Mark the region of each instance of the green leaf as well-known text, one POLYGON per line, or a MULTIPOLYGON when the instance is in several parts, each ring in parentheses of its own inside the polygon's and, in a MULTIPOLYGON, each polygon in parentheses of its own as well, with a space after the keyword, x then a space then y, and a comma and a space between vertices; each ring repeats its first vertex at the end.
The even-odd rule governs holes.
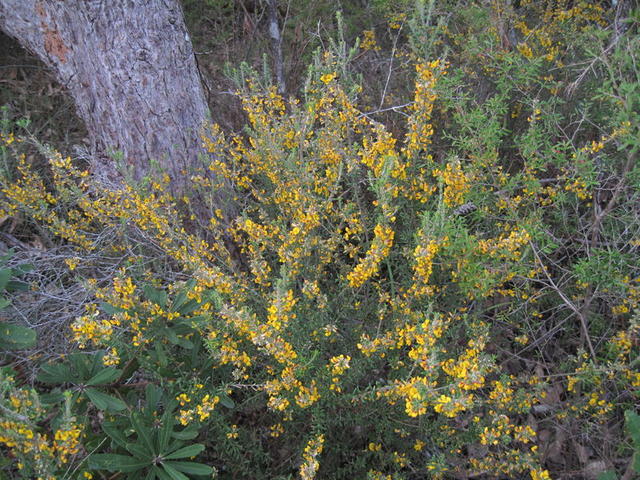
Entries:
POLYGON ((174 330, 170 328, 165 329, 166 338, 174 345, 178 345, 180 339, 174 330))
POLYGON ((147 407, 153 411, 157 410, 162 394, 162 389, 154 384, 148 384, 145 388, 145 396, 147 407))
POLYGON ((36 344, 37 340, 35 330, 23 326, 6 323, 0 323, 0 350, 21 350, 30 348, 36 344))
POLYGON ((194 444, 186 447, 181 448, 170 454, 163 457, 167 460, 195 457, 205 449, 204 444, 194 444))
POLYGON ((54 384, 72 382, 73 377, 69 368, 68 365, 61 363, 55 364, 46 364, 41 367, 41 371, 37 376, 37 380, 44 383, 54 384))
POLYGON ((218 396, 222 405, 230 409, 234 408, 235 406, 235 402, 225 393, 219 393, 218 396))
POLYGON ((11 304, 11 301, 2 297, 0 297, 0 310, 4 309, 6 307, 11 304))
POLYGON ((616 480, 617 476, 615 472, 610 470, 599 473, 597 476, 597 480, 616 480))
POLYGON ((157 476, 155 470, 151 469, 147 472, 145 479, 146 480, 154 480, 156 477, 157 476))
POLYGON ((195 299, 191 299, 185 303, 179 308, 175 310, 180 313, 182 315, 188 315, 188 314, 193 312, 194 311, 200 306, 200 302, 199 302, 195 299))
POLYGON ((0 290, 4 290, 6 287, 12 275, 12 269, 8 268, 2 268, 4 269, 0 269, 0 290))
POLYGON ((92 388, 87 388, 85 392, 90 401, 100 410, 119 411, 126 409, 126 404, 121 400, 92 388))
POLYGON ((161 427, 158 436, 157 440, 158 444, 158 451, 163 452, 168 447, 171 436, 172 431, 175 423, 172 412, 169 408, 163 415, 161 419, 161 427))
POLYGON ((178 342, 177 343, 179 346, 187 350, 190 350, 194 348, 194 344, 189 340, 185 338, 179 338, 178 342))
POLYGON ((160 342, 155 342, 155 345, 154 352, 156 355, 156 359, 158 363, 158 365, 162 367, 166 367, 168 364, 168 360, 165 351, 164 347, 162 346, 160 342))
POLYGON ((143 286, 144 295, 147 299, 163 308, 165 308, 167 304, 167 293, 163 290, 156 289, 149 285, 143 286))
POLYGON ((101 370, 96 374, 88 381, 87 381, 86 385, 92 386, 108 384, 113 382, 119 378, 121 371, 112 367, 108 367, 101 370))
POLYGON ((29 288, 29 284, 23 281, 14 279, 12 279, 7 283, 6 287, 6 291, 10 292, 23 291, 27 291, 29 288))
POLYGON ((160 480, 172 480, 171 476, 165 472, 165 471, 158 467, 154 465, 152 468, 153 471, 160 480))
POLYGON ((155 454, 154 447, 151 437, 151 433, 149 429, 143 423, 141 418, 139 414, 135 413, 131 415, 131 422, 137 434, 139 439, 145 444, 147 448, 155 454))
POLYGON ((181 440, 192 440, 198 436, 198 431, 196 425, 191 425, 181 431, 177 432, 175 431, 171 433, 172 437, 181 440))
POLYGON ((197 282, 193 279, 190 279, 185 285, 184 289, 178 293, 173 302, 172 307, 172 311, 179 311, 178 309, 188 300, 187 293, 193 289, 197 282))
POLYGON ((60 403, 64 401, 64 395, 59 389, 55 389, 49 393, 40 393, 39 398, 42 404, 51 405, 60 403))
POLYGON ((199 463, 189 462, 174 461, 165 463, 166 465, 170 465, 177 470, 190 475, 205 475, 210 476, 213 472, 213 468, 207 465, 199 463))
POLYGON ((113 315, 124 311, 124 309, 117 307, 114 306, 107 303, 101 303, 100 306, 100 310, 109 315, 113 315))
POLYGON ((125 473, 137 471, 150 465, 150 461, 142 461, 131 456, 115 454, 94 454, 89 456, 89 466, 91 469, 102 470, 106 470, 114 472, 120 472, 125 473))
POLYGON ((628 430, 634 444, 636 451, 640 450, 640 415, 631 410, 625 410, 625 416, 626 426, 628 430))
POLYGON ((106 422, 102 424, 102 429, 119 447, 125 448, 128 444, 127 439, 123 432, 122 428, 113 424, 108 424, 106 422))
POLYGON ((167 463, 162 463, 162 467, 171 478, 173 480, 189 480, 189 478, 185 475, 176 470, 167 463))
POLYGON ((144 460, 151 462, 154 456, 153 452, 148 450, 145 446, 135 443, 128 443, 125 447, 133 456, 139 459, 144 460))

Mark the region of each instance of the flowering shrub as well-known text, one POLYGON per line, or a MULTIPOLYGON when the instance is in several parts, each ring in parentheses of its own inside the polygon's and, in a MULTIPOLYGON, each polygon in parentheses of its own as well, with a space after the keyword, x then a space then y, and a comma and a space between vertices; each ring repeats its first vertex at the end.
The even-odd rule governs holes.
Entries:
MULTIPOLYGON (((85 281, 93 299, 68 330, 80 353, 93 359, 72 375, 63 359, 41 367, 51 389, 40 392, 61 427, 39 423, 44 411, 15 399, 39 397, 3 376, 1 444, 24 466, 23 457, 32 459, 27 475, 64 476, 71 462, 77 479, 112 470, 159 479, 211 474, 212 465, 222 478, 443 478, 496 477, 544 479, 568 466, 557 451, 576 451, 578 467, 605 470, 604 451, 586 452, 585 443, 609 432, 629 459, 619 419, 638 399, 638 242, 637 107, 640 96, 636 66, 638 40, 630 34, 608 28, 614 12, 582 4, 544 8, 523 1, 520 13, 497 5, 481 10, 489 27, 464 21, 481 7, 467 7, 454 14, 435 49, 449 48, 448 60, 416 58, 413 100, 406 108, 403 135, 397 136, 362 110, 354 85, 343 85, 344 60, 328 51, 315 63, 301 98, 288 101, 252 80, 239 93, 249 123, 242 135, 226 135, 216 124, 207 127, 202 140, 209 155, 201 169, 190 173, 193 188, 182 198, 171 198, 162 175, 116 189, 105 189, 71 159, 48 150, 49 172, 39 174, 21 153, 25 140, 5 132, 1 140, 15 162, 12 180, 4 179, 0 204, 3 217, 23 216, 71 249, 65 264, 85 281), (594 61, 584 73, 563 64, 582 44, 603 50, 606 61, 594 61), (91 277, 96 257, 118 259, 109 276, 91 277), (233 186, 232 210, 215 195, 222 184, 233 186), (594 433, 569 442, 558 431, 577 427, 594 433), (199 455, 198 463, 176 461, 188 455, 199 455), (134 412, 144 404, 144 420, 134 412), (524 40, 510 45, 509 34, 524 40)), ((375 54, 375 35, 366 32, 364 52, 375 54)))

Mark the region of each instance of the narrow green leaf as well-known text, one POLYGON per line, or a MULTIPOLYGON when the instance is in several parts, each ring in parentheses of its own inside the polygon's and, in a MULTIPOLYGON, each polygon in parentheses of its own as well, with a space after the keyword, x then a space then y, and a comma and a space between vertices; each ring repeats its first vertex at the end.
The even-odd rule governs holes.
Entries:
POLYGON ((165 471, 158 467, 154 465, 152 468, 152 470, 160 480, 172 480, 171 476, 165 472, 165 471))
POLYGON ((156 385, 149 383, 145 388, 145 396, 147 407, 153 411, 157 410, 162 394, 162 389, 156 385))
POLYGON ((176 431, 172 432, 171 436, 179 440, 192 440, 198 436, 198 430, 193 424, 181 431, 177 432, 176 431))
POLYGON ((207 465, 199 463, 191 462, 172 461, 170 462, 166 462, 167 465, 170 465, 177 470, 190 475, 205 475, 210 476, 213 472, 213 468, 207 465))
POLYGON ((190 480, 187 476, 180 472, 176 470, 167 463, 162 463, 162 467, 171 478, 173 480, 190 480))
POLYGON ((125 447, 133 456, 141 460, 146 460, 149 462, 151 462, 154 456, 153 452, 144 446, 137 443, 128 443, 125 447))
POLYGON ((185 338, 179 338, 178 342, 177 343, 179 346, 187 350, 189 350, 193 349, 194 345, 191 341, 185 338))
POLYGON ((127 439, 123 432, 121 428, 111 424, 105 423, 102 424, 102 429, 119 447, 126 448, 127 443, 128 445, 127 439))
POLYGON ((235 407, 235 403, 227 394, 223 393, 219 393, 218 396, 222 405, 230 409, 231 409, 235 407))
POLYGON ((194 444, 179 449, 172 453, 163 457, 167 460, 186 458, 194 457, 204 450, 204 444, 194 444))
POLYGON ((155 454, 154 447, 151 437, 151 433, 147 426, 143 424, 139 414, 135 413, 131 415, 131 421, 134 428, 137 434, 139 439, 145 444, 147 448, 155 454))
POLYGON ((172 413, 172 411, 168 409, 161 418, 161 427, 157 438, 158 442, 158 451, 162 452, 166 450, 169 444, 171 437, 172 430, 175 423, 172 413))
POLYGON ((113 472, 118 472, 127 473, 137 471, 150 465, 150 461, 141 461, 130 456, 115 454, 94 454, 89 456, 89 460, 88 462, 91 469, 102 470, 107 470, 113 472))
POLYGON ((156 473, 154 469, 150 469, 147 474, 145 478, 145 480, 155 480, 156 476, 156 473))
POLYGON ((85 392, 90 401, 100 410, 119 411, 126 409, 126 404, 121 400, 92 388, 90 388, 85 390, 85 392))
POLYGON ((4 269, 0 269, 0 290, 4 290, 8 283, 12 275, 12 269, 8 268, 2 268, 4 269))
POLYGON ((179 308, 176 310, 182 315, 188 315, 188 314, 193 312, 194 311, 200 306, 200 302, 194 299, 190 299, 190 300, 186 302, 179 308))

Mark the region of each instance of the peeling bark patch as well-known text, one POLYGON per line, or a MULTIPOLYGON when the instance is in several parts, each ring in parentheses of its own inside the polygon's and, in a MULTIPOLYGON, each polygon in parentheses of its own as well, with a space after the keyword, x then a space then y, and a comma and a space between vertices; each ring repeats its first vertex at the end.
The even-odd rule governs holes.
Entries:
POLYGON ((46 21, 48 16, 43 1, 38 1, 35 6, 36 14, 42 19, 41 23, 41 27, 43 34, 44 44, 44 48, 47 54, 58 59, 62 64, 66 63, 69 49, 65 44, 57 29, 48 25, 46 21))
POLYGON ((69 50, 65 44, 57 30, 47 27, 43 22, 42 27, 43 27, 44 45, 45 51, 50 55, 57 58, 62 63, 66 63, 67 59, 66 56, 69 50))

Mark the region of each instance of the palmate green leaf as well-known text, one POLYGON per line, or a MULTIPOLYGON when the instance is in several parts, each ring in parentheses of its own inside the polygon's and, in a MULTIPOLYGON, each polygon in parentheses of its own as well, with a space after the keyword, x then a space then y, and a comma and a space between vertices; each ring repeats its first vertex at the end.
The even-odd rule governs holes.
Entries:
POLYGON ((102 385, 106 384, 111 383, 118 379, 120 375, 121 371, 118 369, 112 367, 108 367, 101 370, 93 376, 90 380, 86 382, 86 385, 91 386, 102 385))
POLYGON ((179 449, 172 453, 163 457, 167 460, 172 460, 177 459, 194 457, 203 451, 205 447, 203 444, 194 444, 179 449))
POLYGON ((119 472, 124 473, 135 472, 151 465, 151 461, 142 461, 131 456, 116 454, 94 454, 89 457, 88 465, 91 469, 102 470, 107 470, 113 472, 119 472))
POLYGON ((189 480, 189 478, 185 475, 174 468, 167 462, 162 464, 162 467, 172 480, 189 480))
POLYGON ((203 475, 209 476, 214 472, 213 468, 207 465, 199 463, 192 462, 174 461, 164 463, 179 471, 191 475, 203 475))
POLYGON ((121 400, 117 398, 104 393, 92 388, 87 388, 85 392, 90 401, 100 410, 119 411, 126 409, 126 404, 121 400))

